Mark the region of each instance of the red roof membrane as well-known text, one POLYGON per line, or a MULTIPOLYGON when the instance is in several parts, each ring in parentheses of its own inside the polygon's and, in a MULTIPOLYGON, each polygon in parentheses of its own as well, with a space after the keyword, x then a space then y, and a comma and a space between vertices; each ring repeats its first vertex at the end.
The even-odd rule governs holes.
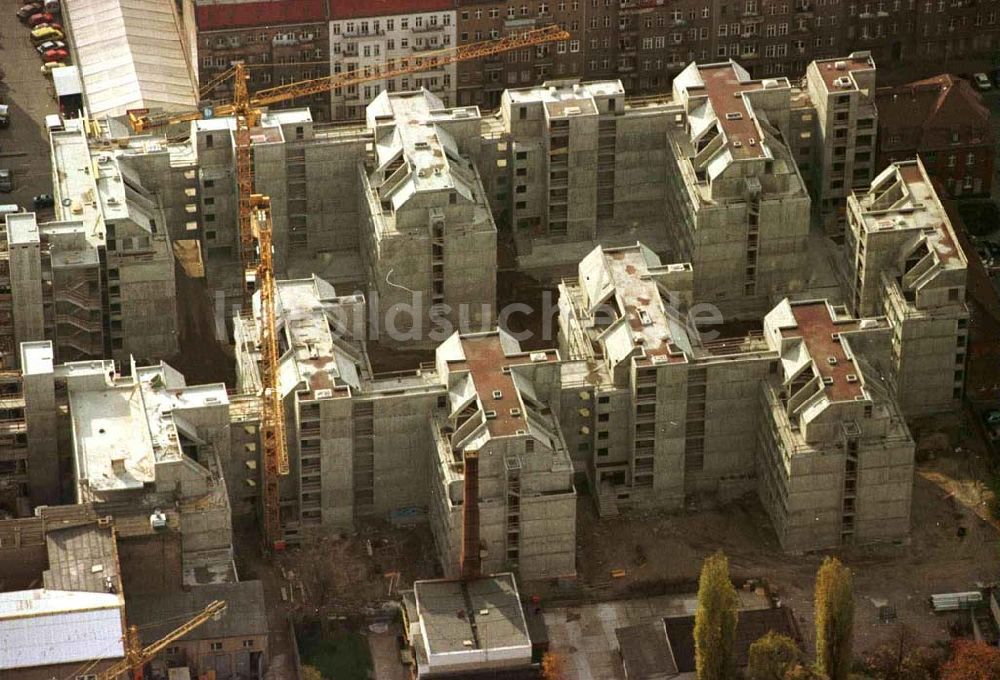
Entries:
POLYGON ((276 0, 212 5, 202 5, 197 7, 197 23, 200 31, 262 27, 277 25, 295 24, 326 21, 326 0, 276 0))
POLYGON ((407 15, 433 11, 452 10, 455 6, 454 0, 330 0, 330 19, 337 20, 396 15, 407 15))

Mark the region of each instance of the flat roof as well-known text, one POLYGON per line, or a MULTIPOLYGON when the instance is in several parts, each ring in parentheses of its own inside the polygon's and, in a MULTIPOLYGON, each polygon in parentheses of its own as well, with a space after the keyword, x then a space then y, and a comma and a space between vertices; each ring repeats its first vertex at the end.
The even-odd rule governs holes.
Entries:
POLYGON ((55 220, 61 222, 81 222, 85 239, 93 245, 103 244, 103 227, 101 213, 98 207, 98 190, 94 172, 91 168, 92 160, 82 119, 66 121, 65 130, 51 132, 51 144, 57 182, 55 188, 55 220))
POLYGON ((116 489, 141 489, 143 484, 155 482, 155 462, 152 437, 148 425, 140 387, 130 381, 125 384, 109 384, 98 390, 70 390, 69 395, 71 415, 73 420, 79 480, 98 492, 116 489), (111 461, 122 461, 124 471, 116 472, 111 461))
POLYGON ((862 71, 875 70, 875 64, 869 52, 856 52, 847 57, 816 60, 815 63, 818 71, 828 91, 850 91, 859 89, 856 81, 853 76, 854 72, 862 71), (841 78, 845 78, 849 84, 841 85, 836 82, 841 78))
POLYGON ((461 345, 465 360, 450 362, 450 369, 455 371, 468 370, 484 411, 495 411, 496 415, 486 419, 487 430, 492 437, 513 436, 520 430, 529 431, 517 386, 510 371, 504 371, 505 366, 557 361, 559 355, 553 350, 526 352, 508 352, 498 332, 461 336, 461 345), (519 408, 520 414, 512 415, 511 408, 519 408), (499 392, 500 398, 494 397, 499 392))
POLYGON ((416 581, 413 587, 421 629, 430 655, 493 649, 530 648, 531 642, 513 574, 504 573, 469 581, 446 580, 416 581))
POLYGON ((25 376, 53 373, 53 349, 51 341, 40 341, 24 342, 20 344, 21 360, 22 371, 25 376))
POLYGON ((268 634, 267 610, 261 580, 252 580, 233 583, 217 583, 197 586, 187 591, 175 592, 165 595, 161 593, 128 597, 127 616, 130 623, 139 626, 143 640, 147 644, 154 642, 174 630, 180 621, 203 609, 215 600, 226 602, 226 609, 217 617, 213 617, 181 638, 183 640, 211 640, 225 638, 264 636, 268 634))
POLYGON ((641 346, 647 356, 665 356, 672 362, 683 362, 683 354, 670 355, 672 335, 657 283, 649 278, 648 264, 641 248, 637 246, 605 250, 605 259, 630 330, 635 345, 641 346))
POLYGON ((0 670, 7 670, 83 662, 98 659, 114 660, 124 657, 122 618, 121 614, 122 600, 119 594, 38 589, 0 593, 0 670))
POLYGON ((113 363, 99 362, 74 362, 61 367, 61 374, 69 378, 74 375, 95 377, 99 380, 70 390, 70 409, 73 422, 79 478, 95 491, 103 491, 141 488, 143 484, 155 482, 155 463, 182 460, 179 423, 184 426, 183 410, 229 405, 224 384, 192 386, 170 384, 172 377, 179 375, 164 364, 134 368, 134 377, 112 376, 113 363), (116 470, 114 461, 121 461, 125 468, 116 470))
POLYGON ((50 589, 108 593, 110 588, 118 588, 119 567, 114 535, 110 527, 100 527, 96 523, 83 526, 51 529, 46 533, 46 539, 49 567, 43 574, 43 584, 50 589))
POLYGON ((585 82, 580 82, 576 80, 554 80, 545 82, 539 86, 507 89, 505 93, 513 103, 529 103, 533 102, 554 103, 564 103, 571 106, 583 101, 591 101, 595 97, 605 97, 619 95, 624 95, 624 88, 620 80, 600 80, 585 82))
POLYGON ((923 234, 929 247, 943 267, 955 269, 967 268, 967 261, 954 233, 953 228, 925 169, 918 159, 894 163, 884 170, 872 181, 871 188, 865 193, 855 192, 853 197, 858 203, 863 228, 868 232, 897 231, 917 231, 923 234))
POLYGON ((846 401, 864 395, 861 372, 855 362, 853 355, 849 357, 844 348, 843 339, 838 335, 859 329, 859 321, 836 321, 826 301, 811 301, 801 303, 791 302, 791 310, 797 326, 782 329, 782 337, 802 339, 820 375, 824 379, 822 387, 832 401, 846 401), (849 374, 854 376, 853 381, 848 381, 849 374), (832 380, 832 384, 827 384, 827 380, 832 380))
POLYGON ((69 65, 52 70, 52 77, 57 96, 61 97, 80 94, 83 92, 79 68, 74 65, 69 65))
POLYGON ((742 93, 748 91, 762 89, 760 81, 742 81, 733 62, 728 63, 699 66, 698 71, 704 83, 704 88, 716 117, 728 141, 728 147, 734 159, 741 160, 765 157, 762 134, 757 124, 755 115, 742 93))
POLYGON ((33 212, 27 212, 23 213, 12 213, 5 216, 9 245, 12 246, 36 244, 40 243, 40 235, 35 213, 33 212))

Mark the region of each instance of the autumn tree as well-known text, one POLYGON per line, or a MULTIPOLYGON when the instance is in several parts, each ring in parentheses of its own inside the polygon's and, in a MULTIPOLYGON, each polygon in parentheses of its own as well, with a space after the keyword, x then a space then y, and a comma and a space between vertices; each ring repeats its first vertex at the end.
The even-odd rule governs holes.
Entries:
POLYGON ((565 669, 565 663, 563 657, 556 652, 548 651, 543 655, 541 664, 542 676, 543 680, 567 680, 565 669))
POLYGON ((749 649, 747 673, 748 680, 784 680, 786 674, 798 664, 801 656, 799 648, 791 638, 771 631, 753 643, 749 649))
POLYGON ((941 680, 994 680, 1000 677, 1000 649, 984 642, 956 641, 953 648, 952 656, 944 664, 941 670, 941 680))
POLYGON ((815 671, 813 668, 799 664, 785 673, 784 680, 828 680, 827 676, 821 674, 815 671))
POLYGON ((721 551, 705 559, 700 576, 694 630, 695 651, 697 676, 699 680, 729 680, 735 676, 734 648, 738 615, 738 596, 729 576, 728 559, 721 551))
POLYGON ((853 575, 837 558, 827 557, 822 564, 817 574, 815 593, 816 665, 819 672, 829 676, 830 680, 847 680, 852 663, 853 603, 853 575))
POLYGON ((894 638, 882 643, 866 655, 864 660, 867 671, 878 680, 934 680, 939 677, 940 667, 946 654, 939 648, 916 645, 914 632, 905 625, 900 625, 894 638))
POLYGON ((315 666, 307 665, 302 665, 300 671, 300 680, 324 680, 322 673, 315 666))

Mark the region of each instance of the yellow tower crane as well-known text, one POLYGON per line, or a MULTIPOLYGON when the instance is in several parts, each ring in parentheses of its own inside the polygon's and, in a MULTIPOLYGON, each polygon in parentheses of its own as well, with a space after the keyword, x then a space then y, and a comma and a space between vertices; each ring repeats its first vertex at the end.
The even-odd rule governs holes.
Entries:
POLYGON ((136 626, 131 626, 127 629, 125 639, 125 656, 123 660, 112 666, 97 676, 98 680, 117 680, 119 676, 126 673, 130 674, 132 680, 143 680, 143 669, 146 663, 151 660, 161 651, 172 643, 200 626, 210 619, 225 610, 226 604, 222 601, 213 601, 195 616, 162 638, 144 648, 136 626))
MULTIPOLYGON (((129 112, 130 123, 137 133, 209 117, 234 116, 236 123, 235 137, 239 215, 240 254, 246 281, 255 280, 261 294, 261 355, 263 480, 264 544, 270 550, 281 550, 284 546, 281 528, 279 496, 279 476, 288 474, 288 459, 283 408, 277 382, 279 360, 274 308, 276 295, 272 262, 270 203, 269 198, 254 194, 251 129, 259 125, 264 107, 301 97, 327 92, 339 88, 438 68, 450 64, 472 60, 570 38, 570 34, 557 25, 512 34, 498 39, 388 60, 384 63, 326 77, 283 85, 249 93, 247 67, 241 61, 207 84, 206 89, 232 77, 234 85, 232 102, 217 103, 203 110, 180 113, 151 115, 144 111, 129 112)), ((249 285, 244 285, 243 292, 246 299, 251 291, 249 285)))
POLYGON ((263 108, 270 105, 363 83, 439 68, 449 64, 472 60, 570 38, 570 34, 556 24, 513 34, 498 39, 392 59, 387 62, 325 77, 282 85, 250 93, 248 89, 248 69, 242 61, 207 84, 206 89, 233 77, 233 97, 231 102, 222 102, 197 111, 151 115, 143 111, 129 112, 131 127, 138 132, 210 117, 233 116, 236 122, 236 148, 240 246, 241 258, 245 272, 252 272, 254 268, 250 218, 253 189, 253 167, 251 151, 251 129, 259 125, 263 108))
POLYGON ((259 331, 261 359, 262 414, 260 431, 264 468, 263 493, 263 531, 266 548, 280 552, 284 547, 280 519, 280 500, 279 477, 288 474, 289 468, 282 397, 278 385, 278 367, 280 358, 275 313, 277 291, 272 262, 273 254, 270 198, 254 193, 250 200, 252 210, 251 227, 259 249, 256 274, 261 306, 259 331))

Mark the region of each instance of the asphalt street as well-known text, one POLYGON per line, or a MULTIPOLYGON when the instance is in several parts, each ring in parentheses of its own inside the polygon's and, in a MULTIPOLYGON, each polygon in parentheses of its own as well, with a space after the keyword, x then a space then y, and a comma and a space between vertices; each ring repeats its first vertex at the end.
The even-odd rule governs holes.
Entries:
MULTIPOLYGON (((51 80, 40 73, 41 59, 31 43, 29 29, 15 18, 15 12, 21 3, 11 0, 0 0, 0 67, 5 73, 5 79, 0 85, 0 97, 10 108, 10 126, 6 129, 0 129, 0 168, 10 169, 14 177, 14 191, 9 194, 0 194, 0 203, 17 203, 28 210, 32 210, 32 196, 41 193, 52 193, 52 183, 48 136, 44 123, 45 115, 59 113, 51 80)), ((40 220, 51 219, 52 209, 39 213, 40 220)))

